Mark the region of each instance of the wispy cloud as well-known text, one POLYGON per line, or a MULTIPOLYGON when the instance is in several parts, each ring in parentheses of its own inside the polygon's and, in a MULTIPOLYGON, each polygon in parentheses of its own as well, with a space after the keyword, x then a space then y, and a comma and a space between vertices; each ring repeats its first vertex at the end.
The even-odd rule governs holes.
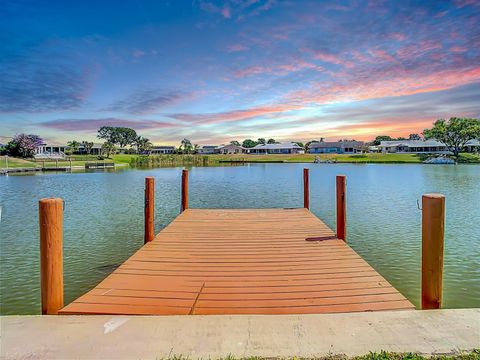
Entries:
POLYGON ((177 125, 171 123, 152 120, 136 120, 113 118, 109 118, 93 119, 89 118, 81 119, 70 119, 58 119, 45 121, 38 124, 42 127, 49 128, 58 130, 82 132, 92 131, 96 131, 103 126, 108 126, 131 127, 140 130, 169 128, 177 126, 177 125))
POLYGON ((132 114, 148 114, 154 112, 159 109, 172 105, 182 100, 190 98, 194 95, 190 92, 178 91, 168 91, 148 89, 144 89, 138 91, 123 99, 115 102, 106 108, 105 110, 110 111, 127 113, 132 114))

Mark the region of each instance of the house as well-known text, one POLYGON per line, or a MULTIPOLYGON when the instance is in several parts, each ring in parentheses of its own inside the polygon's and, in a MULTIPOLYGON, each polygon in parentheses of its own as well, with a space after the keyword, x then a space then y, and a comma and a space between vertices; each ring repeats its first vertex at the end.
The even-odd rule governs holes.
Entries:
MULTIPOLYGON (((94 143, 88 154, 93 155, 102 155, 102 144, 96 143, 94 143)), ((87 151, 84 144, 82 143, 81 143, 77 151, 77 153, 82 154, 87 154, 87 151)))
POLYGON ((227 145, 226 145, 218 147, 217 150, 220 154, 243 154, 247 152, 247 149, 239 145, 231 144, 227 145))
POLYGON ((48 143, 44 143, 42 144, 36 148, 35 153, 38 154, 60 154, 64 155, 65 151, 70 148, 66 145, 57 143, 52 143, 46 144, 48 143))
POLYGON ((447 154, 451 153, 448 148, 444 143, 434 140, 399 140, 395 141, 381 141, 379 146, 382 153, 434 153, 447 154))
POLYGON ((475 140, 475 139, 473 140, 469 140, 465 145, 465 151, 468 152, 479 152, 480 150, 480 140, 475 140))
POLYGON ((160 154, 173 154, 175 151, 175 147, 173 146, 168 146, 154 145, 156 146, 152 146, 148 151, 148 153, 153 155, 160 154))
POLYGON ((218 146, 206 145, 204 146, 203 146, 197 150, 197 153, 203 155, 208 155, 218 153, 218 146))
POLYGON ((276 144, 259 144, 249 150, 251 154, 303 154, 304 152, 303 148, 295 143, 280 143, 276 144))
POLYGON ((345 154, 349 154, 362 153, 364 146, 364 142, 358 141, 340 141, 336 142, 314 142, 309 145, 308 152, 313 154, 326 153, 345 154))

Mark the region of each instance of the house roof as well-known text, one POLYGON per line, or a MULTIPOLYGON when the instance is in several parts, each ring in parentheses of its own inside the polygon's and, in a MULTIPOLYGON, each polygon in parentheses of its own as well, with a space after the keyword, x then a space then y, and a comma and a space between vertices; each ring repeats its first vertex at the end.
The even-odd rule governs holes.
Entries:
POLYGON ((381 141, 380 146, 381 147, 393 147, 397 146, 418 147, 432 147, 447 146, 443 143, 435 140, 397 140, 395 141, 381 141))
POLYGON ((229 148, 235 148, 246 149, 243 146, 239 145, 232 144, 228 144, 226 145, 222 145, 218 147, 218 149, 229 148))
POLYGON ((168 146, 158 145, 154 145, 150 148, 153 149, 175 149, 175 146, 168 146))
POLYGON ((295 143, 280 143, 278 144, 259 144, 252 148, 253 149, 262 149, 266 150, 281 149, 304 149, 295 143))
POLYGON ((309 145, 309 149, 316 148, 337 148, 356 147, 360 147, 364 145, 364 142, 358 141, 340 141, 336 142, 316 142, 312 143, 309 145))

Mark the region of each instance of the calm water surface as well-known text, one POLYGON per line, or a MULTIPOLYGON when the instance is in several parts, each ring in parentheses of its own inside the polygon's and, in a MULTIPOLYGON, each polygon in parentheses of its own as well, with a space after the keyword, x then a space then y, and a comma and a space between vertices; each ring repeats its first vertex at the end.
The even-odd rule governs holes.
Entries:
MULTIPOLYGON (((419 305, 420 287, 421 213, 417 208, 416 201, 423 193, 438 192, 446 195, 447 216, 446 225, 444 283, 444 306, 448 308, 469 307, 480 307, 480 166, 402 165, 380 165, 254 164, 246 166, 236 167, 192 168, 190 175, 190 206, 198 208, 244 208, 303 207, 302 178, 302 167, 310 167, 311 197, 311 210, 331 227, 335 227, 335 174, 347 174, 348 243, 390 282, 415 304, 419 305)), ((145 176, 156 176, 156 231, 158 232, 178 214, 180 202, 180 168, 164 168, 160 169, 70 174, 51 174, 27 176, 0 176, 0 203, 2 210, 0 226, 0 257, 1 314, 36 314, 40 312, 39 273, 38 199, 45 197, 61 197, 65 199, 64 236, 65 302, 69 302, 93 287, 141 246, 143 241, 143 192, 145 176)))

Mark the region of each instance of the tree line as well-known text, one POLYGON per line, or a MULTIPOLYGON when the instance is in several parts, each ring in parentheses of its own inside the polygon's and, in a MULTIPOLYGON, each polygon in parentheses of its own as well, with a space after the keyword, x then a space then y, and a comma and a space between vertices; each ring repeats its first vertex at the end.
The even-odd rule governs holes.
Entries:
MULTIPOLYGON (((480 139, 480 119, 453 117, 447 120, 442 118, 434 122, 432 128, 425 129, 422 134, 425 140, 433 139, 444 143, 457 158, 467 142, 474 139, 480 139)), ((130 151, 141 154, 147 152, 153 146, 149 139, 138 135, 134 129, 123 127, 102 126, 98 131, 97 137, 105 141, 102 146, 102 153, 109 157, 117 152, 117 147, 124 148, 130 145, 130 151)), ((9 143, 0 148, 0 154, 24 158, 33 157, 37 148, 43 144, 44 140, 37 135, 17 134, 9 143)), ((257 140, 246 139, 241 142, 234 140, 229 143, 246 148, 252 148, 260 144, 275 144, 279 142, 274 139, 257 138, 257 140)), ((408 138, 401 137, 393 138, 387 135, 379 135, 367 145, 380 145, 381 141, 404 140, 422 140, 422 136, 413 132, 408 138)), ((71 153, 78 152, 81 146, 86 154, 90 154, 94 144, 93 142, 72 140, 67 143, 71 153)), ((189 154, 196 153, 199 148, 199 144, 194 144, 188 139, 184 138, 176 150, 178 154, 189 154)), ((295 142, 307 151, 312 142, 324 142, 324 137, 317 140, 312 140, 305 143, 295 142)), ((339 141, 356 141, 353 139, 343 139, 339 141)))

